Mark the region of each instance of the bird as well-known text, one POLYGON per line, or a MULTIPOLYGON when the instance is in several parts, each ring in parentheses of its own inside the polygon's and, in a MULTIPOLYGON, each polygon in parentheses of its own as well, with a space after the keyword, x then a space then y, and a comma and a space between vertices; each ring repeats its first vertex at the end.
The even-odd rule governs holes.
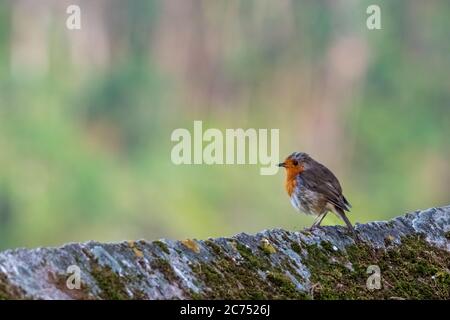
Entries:
POLYGON ((356 237, 356 232, 345 213, 350 211, 351 205, 342 192, 342 188, 339 181, 333 173, 327 167, 313 159, 311 156, 303 152, 294 152, 286 158, 284 162, 278 164, 279 167, 284 167, 286 172, 285 188, 290 198, 292 206, 299 211, 309 215, 315 215, 316 219, 309 229, 311 230, 319 226, 329 211, 332 212, 344 221, 349 231, 356 237))

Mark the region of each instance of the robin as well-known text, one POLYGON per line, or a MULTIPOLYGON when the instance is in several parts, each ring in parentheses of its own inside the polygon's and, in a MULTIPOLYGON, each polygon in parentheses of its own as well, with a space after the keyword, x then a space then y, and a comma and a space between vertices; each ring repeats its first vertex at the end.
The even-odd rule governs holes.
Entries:
POLYGON ((336 177, 328 168, 316 161, 307 154, 302 152, 294 152, 286 158, 286 160, 277 166, 286 168, 286 176, 285 187, 293 206, 298 210, 310 215, 315 215, 316 219, 310 229, 318 227, 329 211, 334 213, 345 222, 348 228, 355 237, 356 233, 344 211, 350 211, 351 206, 342 193, 341 185, 336 177))

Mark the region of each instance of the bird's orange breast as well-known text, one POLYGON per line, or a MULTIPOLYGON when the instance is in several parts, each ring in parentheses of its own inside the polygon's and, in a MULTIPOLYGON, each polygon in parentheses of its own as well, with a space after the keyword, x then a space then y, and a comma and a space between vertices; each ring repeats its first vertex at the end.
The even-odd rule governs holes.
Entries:
POLYGON ((297 184, 297 182, 296 177, 303 172, 304 168, 301 166, 295 166, 297 167, 290 168, 286 168, 286 175, 285 188, 289 196, 291 196, 294 191, 297 184))
POLYGON ((289 196, 291 196, 294 191, 294 190, 296 186, 296 180, 294 179, 286 179, 285 186, 285 188, 289 196))

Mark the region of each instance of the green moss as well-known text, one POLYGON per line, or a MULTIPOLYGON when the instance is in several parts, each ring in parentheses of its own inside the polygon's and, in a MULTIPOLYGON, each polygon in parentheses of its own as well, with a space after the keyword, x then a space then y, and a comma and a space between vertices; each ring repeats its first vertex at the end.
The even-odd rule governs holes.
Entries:
POLYGON ((222 250, 219 245, 215 244, 214 242, 210 240, 206 240, 204 243, 214 252, 214 254, 218 255, 220 254, 222 250))
POLYGON ((278 289, 283 297, 287 299, 306 299, 308 298, 306 294, 298 291, 293 283, 289 277, 283 273, 279 272, 272 272, 267 275, 267 279, 275 285, 278 289))
POLYGON ((305 281, 305 280, 297 271, 293 266, 298 267, 297 263, 294 260, 286 259, 282 261, 281 265, 282 269, 287 271, 295 278, 301 283, 304 283, 305 281))
POLYGON ((160 271, 166 278, 169 282, 173 282, 177 280, 178 280, 178 278, 175 272, 170 264, 167 260, 161 258, 157 258, 151 262, 151 266, 156 269, 160 271))
POLYGON ((314 289, 312 293, 314 298, 325 299, 388 299, 392 297, 398 297, 408 299, 450 299, 450 293, 448 289, 450 284, 450 276, 448 269, 450 262, 450 253, 430 245, 421 237, 403 237, 401 245, 392 247, 386 250, 382 249, 374 249, 364 244, 353 245, 347 248, 344 254, 321 250, 318 246, 307 246, 308 255, 304 262, 310 268, 312 281, 314 289), (378 290, 368 290, 365 285, 369 275, 366 269, 371 265, 376 265, 380 267, 382 288, 378 290), (350 263, 352 268, 345 267, 350 263))
POLYGON ((263 239, 260 243, 259 247, 266 255, 270 255, 275 253, 277 252, 275 248, 267 239, 263 239))
POLYGON ((159 247, 164 253, 169 254, 170 254, 169 248, 168 247, 164 242, 157 240, 155 241, 152 242, 152 243, 159 247))
POLYGON ((252 252, 252 250, 244 245, 236 242, 236 249, 244 260, 237 263, 222 251, 217 256, 217 258, 209 263, 198 263, 191 266, 192 270, 197 277, 203 281, 209 290, 199 293, 190 293, 192 299, 303 299, 307 296, 297 289, 288 276, 278 267, 273 267, 265 253, 260 251, 252 252))
POLYGON ((147 295, 143 292, 139 290, 132 290, 127 286, 131 283, 136 284, 140 282, 145 282, 145 276, 140 274, 136 275, 119 275, 108 266, 104 266, 99 264, 97 259, 93 258, 91 254, 87 253, 90 258, 91 274, 100 290, 99 296, 101 299, 112 300, 141 299, 148 299, 147 295))
POLYGON ((26 299, 26 296, 24 291, 18 287, 15 286, 10 283, 6 275, 2 273, 0 273, 0 300, 11 300, 22 299, 26 299))
POLYGON ((108 267, 100 267, 96 262, 92 266, 91 274, 94 278, 98 286, 101 290, 100 296, 102 299, 115 300, 122 300, 131 298, 128 294, 125 286, 126 280, 122 278, 108 267))
POLYGON ((195 292, 191 290, 189 295, 190 297, 190 299, 195 300, 201 300, 203 299, 203 295, 199 293, 195 292))
POLYGON ((387 247, 393 244, 394 238, 393 236, 389 235, 386 238, 385 236, 384 243, 386 247, 387 247))
POLYGON ((310 245, 306 246, 308 254, 307 256, 307 260, 305 260, 315 267, 316 266, 324 266, 328 264, 329 264, 329 254, 316 244, 312 244, 314 245, 310 245))
POLYGON ((292 242, 291 245, 291 249, 295 252, 300 255, 302 254, 302 250, 300 245, 296 242, 292 242))
POLYGON ((322 241, 320 244, 322 248, 326 250, 327 251, 332 252, 333 250, 333 245, 328 241, 322 241))
POLYGON ((193 267, 193 269, 197 273, 203 274, 202 275, 202 277, 208 284, 213 283, 218 283, 222 281, 223 277, 212 265, 204 264, 199 264, 193 267))
POLYGON ((251 249, 244 245, 240 243, 236 243, 236 248, 240 255, 245 259, 246 259, 249 265, 253 269, 262 269, 266 263, 263 262, 261 258, 254 254, 251 249))

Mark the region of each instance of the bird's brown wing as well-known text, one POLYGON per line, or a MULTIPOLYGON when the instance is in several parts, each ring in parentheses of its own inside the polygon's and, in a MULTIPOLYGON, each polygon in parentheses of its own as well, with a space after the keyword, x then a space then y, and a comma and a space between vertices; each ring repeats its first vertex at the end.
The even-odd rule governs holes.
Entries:
POLYGON ((338 180, 332 172, 327 168, 319 163, 317 163, 311 168, 309 168, 301 173, 302 181, 306 187, 325 196, 325 197, 330 203, 344 211, 349 211, 350 205, 342 194, 342 189, 338 180))

